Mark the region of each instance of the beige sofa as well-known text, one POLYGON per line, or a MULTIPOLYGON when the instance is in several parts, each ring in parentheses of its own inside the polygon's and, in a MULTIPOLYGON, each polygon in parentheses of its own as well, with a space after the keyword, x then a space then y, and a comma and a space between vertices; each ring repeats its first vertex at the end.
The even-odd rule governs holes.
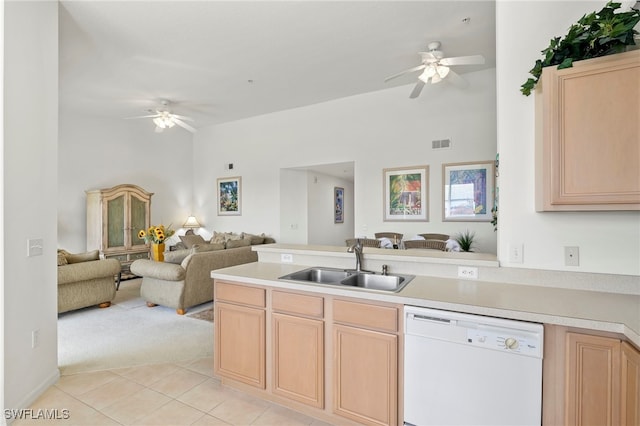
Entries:
POLYGON ((209 273, 213 270, 241 264, 254 262, 258 260, 257 253, 249 246, 225 249, 222 245, 206 244, 186 250, 180 250, 181 253, 165 253, 165 262, 160 262, 144 259, 134 261, 131 265, 131 273, 143 277, 140 293, 142 297, 150 307, 160 305, 174 308, 178 314, 183 315, 190 307, 213 300, 213 283, 209 273), (183 255, 187 256, 178 263, 171 263, 171 261, 178 261, 183 255))
POLYGON ((119 261, 115 259, 100 259, 97 250, 85 253, 73 254, 59 249, 58 254, 58 313, 64 312, 96 305, 100 307, 109 307, 116 294, 116 278, 122 269, 119 261))

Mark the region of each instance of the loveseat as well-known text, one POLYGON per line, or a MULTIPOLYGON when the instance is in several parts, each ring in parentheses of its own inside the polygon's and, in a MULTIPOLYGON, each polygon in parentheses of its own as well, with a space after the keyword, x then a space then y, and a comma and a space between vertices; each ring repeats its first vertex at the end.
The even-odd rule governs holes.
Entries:
POLYGON ((116 259, 100 259, 98 250, 75 254, 62 250, 58 250, 58 313, 64 312, 96 305, 103 308, 110 306, 116 294, 116 278, 121 270, 121 263, 116 259))
POLYGON ((252 250, 250 242, 226 244, 222 243, 215 243, 213 237, 210 242, 201 241, 197 244, 192 244, 190 248, 165 253, 165 262, 160 262, 144 259, 134 261, 131 265, 131 273, 143 277, 140 292, 142 297, 150 307, 160 305, 174 308, 179 315, 185 314, 188 308, 213 300, 213 284, 210 274, 212 270, 258 261, 257 253, 252 250))

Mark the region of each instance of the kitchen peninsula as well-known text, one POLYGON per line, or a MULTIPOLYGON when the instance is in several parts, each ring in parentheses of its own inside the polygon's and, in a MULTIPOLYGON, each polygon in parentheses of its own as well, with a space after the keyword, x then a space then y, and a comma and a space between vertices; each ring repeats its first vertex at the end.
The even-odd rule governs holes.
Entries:
POLYGON ((360 424, 402 424, 403 306, 410 305, 540 323, 545 325, 544 360, 543 423, 564 423, 576 409, 627 421, 638 413, 638 390, 625 387, 640 375, 640 277, 628 276, 501 268, 494 256, 470 253, 425 253, 406 250, 364 249, 363 268, 379 272, 385 264, 390 274, 412 274, 416 277, 399 292, 376 291, 350 287, 279 280, 282 276, 313 266, 352 269, 355 264, 354 255, 346 252, 346 247, 312 246, 276 244, 257 248, 259 262, 214 271, 216 314, 215 372, 224 382, 328 421, 348 419, 360 424), (605 376, 605 385, 616 388, 607 404, 613 404, 614 411, 591 403, 581 407, 580 389, 564 392, 574 387, 573 376, 595 374, 594 382, 602 381, 601 370, 605 376), (574 354, 573 348, 594 347, 614 364, 593 371, 571 370, 565 382, 565 369, 579 363, 567 357, 593 356, 592 352, 574 354), (458 267, 474 270, 478 279, 458 279, 458 267), (359 366, 368 370, 366 383, 358 378, 359 366), (360 362, 364 352, 372 365, 360 362), (241 329, 226 329, 232 322, 241 329), (374 394, 367 392, 373 385, 378 391, 374 394))

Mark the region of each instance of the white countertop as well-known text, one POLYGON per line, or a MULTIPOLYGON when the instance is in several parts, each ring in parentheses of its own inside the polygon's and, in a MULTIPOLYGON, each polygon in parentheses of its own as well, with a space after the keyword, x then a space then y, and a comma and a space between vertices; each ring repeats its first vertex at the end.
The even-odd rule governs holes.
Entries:
POLYGON ((596 291, 459 279, 418 275, 403 289, 397 293, 338 286, 279 280, 279 277, 309 267, 304 265, 266 262, 261 261, 212 271, 211 277, 260 285, 389 302, 534 322, 561 325, 622 334, 640 349, 640 295, 621 294, 596 291))

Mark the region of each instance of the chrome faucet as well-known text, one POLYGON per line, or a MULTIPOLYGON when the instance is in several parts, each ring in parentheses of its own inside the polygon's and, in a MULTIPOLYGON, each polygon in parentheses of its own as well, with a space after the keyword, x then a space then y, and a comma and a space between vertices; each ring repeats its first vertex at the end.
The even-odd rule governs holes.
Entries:
POLYGON ((362 245, 360 239, 356 239, 356 243, 350 246, 347 250, 348 253, 355 253, 356 259, 356 265, 355 269, 358 273, 362 271, 362 265, 363 261, 362 256, 362 245))

